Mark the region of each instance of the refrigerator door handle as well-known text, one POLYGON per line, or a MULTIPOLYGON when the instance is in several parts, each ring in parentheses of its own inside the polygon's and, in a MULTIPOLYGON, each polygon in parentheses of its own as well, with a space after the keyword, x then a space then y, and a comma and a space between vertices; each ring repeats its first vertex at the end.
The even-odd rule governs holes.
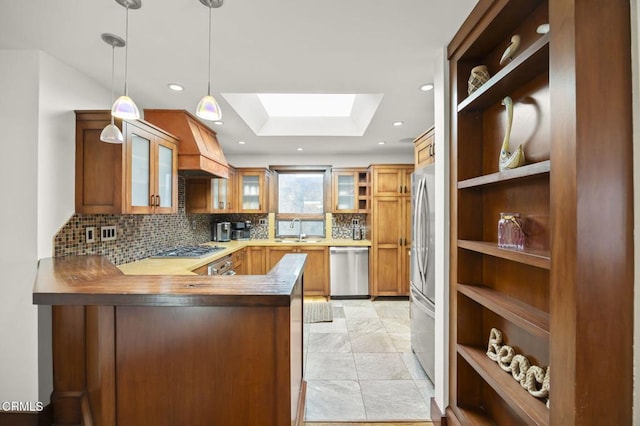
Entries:
POLYGON ((415 226, 414 230, 415 234, 414 239, 416 263, 418 270, 418 274, 421 280, 424 281, 424 271, 422 263, 422 251, 424 242, 422 238, 422 232, 423 222, 421 213, 422 209, 422 193, 424 189, 424 183, 423 179, 418 179, 416 194, 414 209, 415 207, 414 216, 415 226))
POLYGON ((426 178, 424 182, 425 189, 423 192, 423 199, 425 207, 421 210, 423 210, 422 214, 426 216, 424 223, 426 230, 424 234, 424 240, 423 244, 425 245, 424 269, 423 271, 424 275, 423 282, 426 282, 427 278, 427 274, 429 269, 429 254, 431 235, 432 230, 431 227, 431 207, 429 204, 429 197, 427 192, 426 183, 426 178))

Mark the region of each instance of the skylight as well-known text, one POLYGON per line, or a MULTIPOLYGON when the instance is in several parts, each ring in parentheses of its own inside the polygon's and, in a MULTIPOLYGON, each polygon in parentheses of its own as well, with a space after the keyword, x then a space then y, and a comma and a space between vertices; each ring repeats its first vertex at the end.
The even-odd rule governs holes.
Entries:
POLYGON ((383 94, 314 94, 298 93, 276 94, 240 93, 221 93, 225 99, 254 132, 257 136, 362 136, 366 130, 382 99, 383 94))
POLYGON ((352 112, 356 95, 354 94, 307 94, 295 93, 283 94, 274 93, 270 94, 256 94, 267 113, 270 117, 349 117, 352 112))

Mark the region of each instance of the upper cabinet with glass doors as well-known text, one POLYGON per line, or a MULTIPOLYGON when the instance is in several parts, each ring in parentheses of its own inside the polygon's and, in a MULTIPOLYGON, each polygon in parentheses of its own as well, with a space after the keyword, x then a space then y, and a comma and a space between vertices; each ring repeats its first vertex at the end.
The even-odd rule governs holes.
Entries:
POLYGON ((351 168, 332 168, 332 213, 368 213, 370 209, 370 186, 369 177, 367 169, 351 168))
POLYGON ((238 188, 238 211, 245 213, 265 213, 269 211, 268 200, 268 190, 270 182, 270 173, 268 169, 260 168, 238 168, 236 177, 238 188))
POLYGON ((116 121, 124 136, 124 144, 111 144, 100 141, 100 132, 110 121, 110 111, 76 111, 76 212, 88 214, 114 214, 131 213, 136 214, 173 213, 177 212, 178 187, 177 182, 177 138, 152 125, 141 120, 129 121, 116 121))

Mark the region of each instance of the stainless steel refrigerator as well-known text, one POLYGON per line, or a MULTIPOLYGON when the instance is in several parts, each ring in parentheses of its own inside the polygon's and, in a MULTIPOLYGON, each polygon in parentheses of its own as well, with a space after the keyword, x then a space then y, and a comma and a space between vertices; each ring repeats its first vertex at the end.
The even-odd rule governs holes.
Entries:
POLYGON ((435 189, 435 164, 431 164, 412 173, 412 237, 410 280, 410 314, 411 346, 423 368, 433 382, 434 376, 435 316, 435 277, 434 260, 435 245, 434 241, 435 231, 434 193, 435 189))

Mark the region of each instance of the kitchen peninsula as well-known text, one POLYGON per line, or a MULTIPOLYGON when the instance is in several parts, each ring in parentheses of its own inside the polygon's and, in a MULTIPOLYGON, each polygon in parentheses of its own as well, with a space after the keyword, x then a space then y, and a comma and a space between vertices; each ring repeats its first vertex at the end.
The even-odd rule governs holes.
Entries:
POLYGON ((126 275, 102 256, 72 256, 43 259, 39 263, 33 298, 35 304, 52 305, 54 388, 51 398, 54 409, 54 423, 108 425, 150 424, 159 425, 185 424, 194 425, 289 425, 303 423, 305 388, 302 373, 302 339, 303 327, 302 285, 306 254, 287 254, 265 275, 225 276, 172 275, 126 275))

